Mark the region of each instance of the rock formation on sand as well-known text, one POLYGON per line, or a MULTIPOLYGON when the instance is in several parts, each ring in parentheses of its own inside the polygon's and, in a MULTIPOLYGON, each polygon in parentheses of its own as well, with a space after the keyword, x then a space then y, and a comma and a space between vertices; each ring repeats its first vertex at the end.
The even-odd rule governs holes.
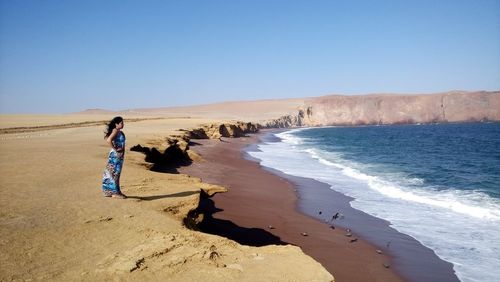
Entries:
POLYGON ((232 123, 215 123, 207 125, 197 128, 186 131, 182 138, 187 139, 218 139, 222 137, 241 137, 248 133, 254 133, 259 131, 260 125, 247 122, 238 122, 232 123))
POLYGON ((166 137, 164 142, 156 146, 151 147, 138 144, 130 148, 131 151, 141 152, 146 154, 145 161, 151 164, 150 169, 154 171, 167 171, 174 167, 182 165, 189 165, 194 160, 199 159, 199 157, 196 153, 189 149, 189 139, 186 140, 182 139, 166 137))
MULTIPOLYGON (((202 158, 195 152, 190 150, 189 145, 191 139, 218 139, 222 137, 235 138, 244 136, 248 133, 256 133, 259 129, 259 125, 239 121, 231 123, 214 123, 201 126, 201 127, 188 130, 181 130, 184 134, 166 137, 164 142, 150 142, 147 146, 139 144, 131 147, 130 151, 141 152, 145 154, 145 161, 150 164, 149 169, 153 171, 167 172, 175 170, 176 166, 189 165, 193 161, 198 161, 202 158)), ((192 229, 196 229, 196 225, 203 220, 203 214, 199 213, 197 207, 187 211, 182 219, 185 225, 192 229)), ((210 198, 216 193, 227 192, 226 188, 215 185, 206 184, 200 181, 199 186, 201 190, 200 201, 210 198)))
POLYGON ((335 95, 306 99, 304 103, 296 113, 265 122, 266 127, 320 126, 331 125, 363 125, 396 124, 436 123, 459 122, 500 121, 500 91, 490 92, 461 92, 457 91, 444 93, 424 95, 391 95, 387 94, 355 96, 345 96, 335 95))
POLYGON ((248 133, 254 133, 258 132, 260 125, 247 122, 236 121, 238 122, 220 123, 213 123, 201 126, 201 127, 188 130, 180 130, 184 134, 170 136, 165 138, 164 142, 153 142, 154 146, 147 146, 138 144, 130 148, 131 151, 141 152, 146 154, 145 161, 151 164, 149 168, 154 171, 170 171, 174 167, 185 165, 189 165, 192 161, 196 161, 202 159, 194 151, 190 150, 189 145, 191 139, 218 139, 222 137, 232 138, 245 136, 248 133))

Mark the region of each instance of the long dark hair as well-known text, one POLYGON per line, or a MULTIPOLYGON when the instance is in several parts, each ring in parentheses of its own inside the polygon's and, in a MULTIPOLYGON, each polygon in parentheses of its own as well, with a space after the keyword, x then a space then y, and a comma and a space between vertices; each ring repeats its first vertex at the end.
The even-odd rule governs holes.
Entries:
POLYGON ((123 121, 123 118, 120 116, 116 116, 107 124, 105 129, 104 132, 105 135, 104 138, 107 138, 112 132, 115 127, 116 129, 116 124, 117 124, 123 121))

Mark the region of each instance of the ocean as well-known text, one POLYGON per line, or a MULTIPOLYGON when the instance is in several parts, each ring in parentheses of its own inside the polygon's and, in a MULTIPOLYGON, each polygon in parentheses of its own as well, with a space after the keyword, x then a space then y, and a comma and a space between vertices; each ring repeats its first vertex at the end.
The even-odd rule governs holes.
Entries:
POLYGON ((280 142, 266 142, 258 144, 258 149, 247 152, 254 158, 258 159, 261 165, 295 176, 314 179, 328 185, 331 189, 353 198, 350 203, 353 208, 389 222, 391 227, 418 240, 423 245, 433 250, 441 259, 451 263, 460 281, 500 281, 500 123, 470 123, 464 124, 402 125, 345 127, 299 128, 275 134, 280 142))

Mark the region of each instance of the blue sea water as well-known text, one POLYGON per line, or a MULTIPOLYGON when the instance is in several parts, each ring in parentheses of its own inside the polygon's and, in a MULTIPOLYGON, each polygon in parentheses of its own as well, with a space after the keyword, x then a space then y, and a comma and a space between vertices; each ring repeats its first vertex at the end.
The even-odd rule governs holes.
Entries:
POLYGON ((354 198, 350 206, 372 215, 389 221, 392 227, 412 237, 433 250, 442 259, 452 263, 455 271, 461 281, 500 281, 500 123, 475 123, 471 124, 449 124, 346 127, 301 128, 276 134, 282 141, 259 144, 257 151, 248 152, 252 156, 260 160, 261 165, 282 171, 287 174, 315 179, 330 185, 332 189, 354 198))

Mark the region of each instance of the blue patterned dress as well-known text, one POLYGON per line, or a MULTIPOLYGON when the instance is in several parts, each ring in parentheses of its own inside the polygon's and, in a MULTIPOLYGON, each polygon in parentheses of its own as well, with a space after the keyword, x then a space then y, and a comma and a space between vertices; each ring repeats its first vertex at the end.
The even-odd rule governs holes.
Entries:
POLYGON ((109 197, 115 194, 121 194, 120 186, 120 182, 119 182, 124 160, 125 138, 124 133, 120 131, 117 135, 112 142, 114 148, 119 148, 123 149, 118 152, 114 149, 111 149, 109 153, 107 165, 104 171, 102 187, 104 196, 109 197))

